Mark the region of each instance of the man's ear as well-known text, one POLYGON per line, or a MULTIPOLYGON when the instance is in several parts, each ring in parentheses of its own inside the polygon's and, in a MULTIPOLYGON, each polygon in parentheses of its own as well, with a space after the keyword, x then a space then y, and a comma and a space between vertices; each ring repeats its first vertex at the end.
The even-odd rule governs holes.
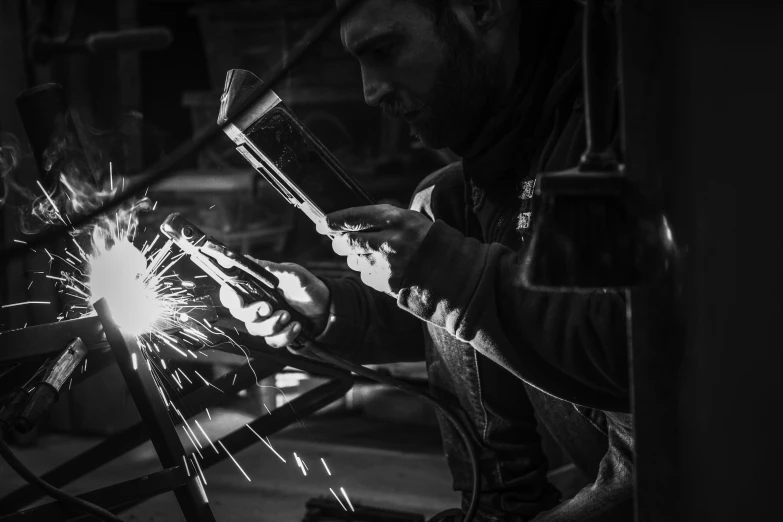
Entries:
POLYGON ((503 3, 512 2, 516 0, 472 0, 470 2, 475 14, 476 25, 480 28, 485 30, 494 27, 506 14, 503 8, 503 3))

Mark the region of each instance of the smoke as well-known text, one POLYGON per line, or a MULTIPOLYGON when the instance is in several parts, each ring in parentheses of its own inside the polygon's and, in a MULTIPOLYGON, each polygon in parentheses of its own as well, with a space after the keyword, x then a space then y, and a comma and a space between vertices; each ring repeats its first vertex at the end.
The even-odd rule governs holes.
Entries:
POLYGON ((18 140, 13 134, 8 133, 4 133, 0 135, 0 179, 2 179, 3 191, 0 197, 0 207, 4 206, 9 198, 14 194, 18 194, 26 200, 32 200, 34 197, 31 191, 17 182, 14 178, 18 167, 22 159, 22 153, 20 144, 18 140))
POLYGON ((25 234, 35 234, 52 225, 65 225, 70 227, 69 233, 77 238, 89 237, 92 247, 99 250, 107 250, 120 240, 132 239, 138 224, 138 212, 152 207, 148 198, 132 198, 109 214, 101 216, 79 230, 71 226, 72 218, 90 213, 110 201, 124 188, 127 178, 112 165, 99 142, 100 138, 112 133, 81 127, 89 141, 85 142, 74 130, 79 122, 68 114, 42 155, 40 165, 44 169, 43 182, 24 183, 14 177, 22 171, 19 167, 25 157, 18 139, 10 134, 3 134, 0 143, 0 172, 3 180, 4 192, 0 205, 16 206, 19 217, 19 230, 25 234))

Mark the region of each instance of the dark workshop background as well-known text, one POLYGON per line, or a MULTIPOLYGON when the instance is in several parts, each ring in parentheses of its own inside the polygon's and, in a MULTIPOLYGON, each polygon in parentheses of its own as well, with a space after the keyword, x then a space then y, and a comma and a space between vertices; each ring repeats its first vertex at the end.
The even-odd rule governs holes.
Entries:
MULTIPOLYGON (((660 286, 632 292, 634 408, 637 415, 637 501, 639 521, 778 520, 778 495, 783 485, 780 411, 783 359, 779 324, 783 311, 783 260, 778 229, 781 186, 780 145, 783 141, 783 12, 771 2, 623 1, 621 33, 628 177, 666 211, 684 257, 678 271, 660 286)), ((215 121, 226 70, 238 66, 261 73, 278 60, 330 4, 331 0, 195 1, 113 0, 77 2, 70 35, 76 39, 98 31, 158 25, 169 27, 175 36, 169 49, 106 56, 66 55, 35 64, 27 54, 28 38, 38 30, 45 1, 0 0, 0 130, 25 139, 13 100, 22 89, 49 81, 62 83, 83 124, 104 138, 106 155, 120 171, 131 177, 193 135, 196 128, 215 121)), ((369 504, 429 513, 455 505, 432 412, 414 400, 378 386, 360 383, 342 400, 308 421, 308 430, 294 428, 280 436, 280 446, 302 452, 301 445, 344 466, 347 488, 369 504)), ((169 212, 180 211, 229 246, 264 259, 296 261, 323 275, 339 275, 348 272, 323 239, 246 165, 222 135, 179 169, 178 175, 150 189, 158 209, 141 216, 151 234, 169 212)), ((419 179, 455 158, 415 147, 403 125, 381 118, 377 110, 364 106, 358 66, 343 52, 336 30, 274 88, 278 94, 376 198, 404 206, 419 179)), ((64 395, 36 435, 16 441, 27 462, 40 473, 139 419, 115 369, 107 368, 64 395)), ((268 464, 265 447, 240 454, 268 471, 247 487, 229 461, 215 468, 210 497, 220 520, 299 520, 306 500, 324 493, 268 464)), ((54 322, 62 307, 56 292, 32 274, 47 260, 32 252, 2 273, 0 301, 48 300, 52 307, 0 309, 0 329, 54 322)), ((246 392, 217 414, 217 433, 258 414, 262 403, 282 405, 284 396, 270 388, 246 392)), ((157 468, 152 451, 142 449, 77 484, 78 492, 157 468)), ((569 493, 584 483, 546 433, 542 432, 556 483, 569 493)), ((144 520, 175 520, 176 504, 166 495, 133 509, 132 515, 144 520)), ((302 372, 287 372, 264 383, 283 389, 290 398, 322 382, 302 372)), ((2 246, 20 237, 15 209, 2 208, 2 246)), ((425 377, 422 365, 393 365, 388 371, 414 380, 425 377)), ((4 467, 0 479, 0 496, 21 483, 4 467)), ((22 182, 35 185, 36 167, 28 158, 21 167, 22 182)), ((226 358, 204 368, 215 377, 238 363, 226 358)))

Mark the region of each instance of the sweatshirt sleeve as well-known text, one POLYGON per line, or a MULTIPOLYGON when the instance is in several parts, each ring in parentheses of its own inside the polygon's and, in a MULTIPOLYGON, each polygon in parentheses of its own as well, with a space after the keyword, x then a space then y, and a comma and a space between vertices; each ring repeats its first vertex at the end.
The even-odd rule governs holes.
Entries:
POLYGON ((415 362, 424 360, 424 337, 422 324, 419 318, 399 308, 396 301, 391 297, 371 289, 364 285, 358 277, 347 277, 338 279, 322 279, 330 291, 330 314, 326 329, 316 340, 325 345, 334 353, 359 364, 381 364, 395 362, 415 362))
POLYGON ((424 320, 447 331, 536 388, 567 401, 609 411, 628 412, 629 377, 626 332, 626 310, 624 297, 619 293, 599 291, 588 293, 548 293, 529 290, 523 286, 521 256, 501 244, 483 244, 438 220, 431 228, 409 266, 398 299, 399 307, 424 320))

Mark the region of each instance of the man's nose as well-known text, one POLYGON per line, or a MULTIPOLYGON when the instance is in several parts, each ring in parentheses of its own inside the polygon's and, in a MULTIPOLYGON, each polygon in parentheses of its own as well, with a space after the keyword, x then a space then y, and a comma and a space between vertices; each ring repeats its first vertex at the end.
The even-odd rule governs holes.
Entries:
POLYGON ((391 82, 386 79, 379 71, 368 68, 363 68, 362 73, 364 96, 366 104, 370 106, 378 106, 383 98, 387 95, 394 91, 391 82))

